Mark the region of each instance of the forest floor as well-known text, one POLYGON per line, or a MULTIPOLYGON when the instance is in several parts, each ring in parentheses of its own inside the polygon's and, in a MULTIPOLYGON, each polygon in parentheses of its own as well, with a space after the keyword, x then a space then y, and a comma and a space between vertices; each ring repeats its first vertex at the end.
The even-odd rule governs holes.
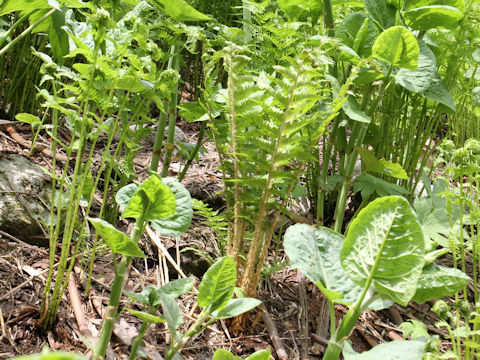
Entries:
MULTIPOLYGON (((107 251, 96 257, 91 291, 85 298, 85 277, 81 260, 76 267, 68 290, 63 298, 56 325, 52 330, 44 331, 38 325, 41 319, 40 307, 48 269, 48 249, 25 244, 4 233, 0 238, 0 358, 10 358, 16 355, 40 352, 45 345, 54 350, 64 350, 89 355, 89 350, 82 341, 85 333, 81 328, 86 325, 93 339, 98 333, 109 294, 108 289, 113 277, 113 265, 111 252, 107 251), (71 304, 76 288, 79 292, 83 319, 73 312, 71 304)), ((186 359, 211 359, 215 349, 226 348, 243 358, 257 350, 271 348, 275 359, 321 359, 324 348, 311 339, 319 327, 320 338, 328 338, 328 305, 318 289, 295 270, 288 267, 286 257, 281 248, 276 259, 272 248, 269 264, 258 294, 264 305, 249 313, 250 323, 241 334, 231 334, 228 329, 228 322, 221 321, 213 324, 184 348, 181 355, 186 359), (283 346, 286 356, 279 356, 279 346, 283 346)), ((434 325, 439 319, 429 309, 432 304, 417 305, 412 303, 407 307, 393 306, 389 309, 378 312, 366 311, 361 317, 350 337, 356 351, 363 351, 383 342, 401 339, 402 331, 397 327, 401 322, 414 319, 424 322, 431 334, 446 335, 434 325)), ((204 146, 206 151, 189 170, 183 182, 194 198, 198 198, 218 210, 222 211, 223 201, 218 193, 221 189, 221 174, 213 144, 208 142, 204 146)), ((172 267, 167 270, 162 266, 166 263, 161 252, 145 236, 140 245, 147 255, 147 259, 134 261, 126 288, 131 291, 139 291, 144 285, 159 284, 167 278, 174 279, 179 276, 172 267)), ((178 249, 190 247, 206 252, 213 257, 218 256, 217 240, 212 230, 204 225, 199 217, 195 216, 191 227, 177 242, 160 237, 164 245, 176 259, 178 249)), ((130 341, 139 327, 139 320, 128 314, 124 314, 112 340, 110 358, 128 359, 130 341)), ((145 338, 147 355, 154 360, 161 359, 166 341, 166 332, 163 323, 150 328, 145 338)), ((198 253, 191 250, 181 254, 181 268, 198 281, 208 264, 198 253), (193 262, 188 257, 196 258, 193 262)), ((22 147, 5 132, 0 131, 0 152, 13 152, 27 156, 28 150, 22 147)), ((184 327, 190 323, 197 312, 194 295, 188 294, 179 299, 184 314, 189 314, 184 327)), ((197 124, 179 123, 189 142, 195 142, 198 131, 197 124)), ((35 154, 31 160, 51 170, 51 159, 41 154, 35 154)), ((26 139, 30 137, 29 126, 15 126, 20 135, 26 139)), ((148 164, 149 150, 148 144, 137 162, 148 164)), ((341 319, 348 309, 344 306, 336 305, 336 319, 341 319)), ((145 166, 137 165, 136 171, 141 179, 147 176, 145 166)), ((448 347, 448 342, 444 341, 441 346, 448 347)))

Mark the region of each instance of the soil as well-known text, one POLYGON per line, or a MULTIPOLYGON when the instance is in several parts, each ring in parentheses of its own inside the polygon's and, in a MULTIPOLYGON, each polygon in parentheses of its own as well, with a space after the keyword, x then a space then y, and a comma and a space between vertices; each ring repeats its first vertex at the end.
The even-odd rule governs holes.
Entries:
MULTIPOLYGON (((0 238, 0 358, 9 358, 16 355, 38 353, 45 345, 54 350, 72 351, 89 356, 90 351, 82 341, 82 332, 71 306, 72 293, 68 292, 63 297, 56 326, 47 332, 39 327, 41 301, 49 266, 47 249, 22 243, 4 232, 0 238)), ((272 249, 267 273, 264 277, 259 295, 285 349, 289 359, 321 359, 323 347, 313 342, 310 335, 320 326, 322 338, 328 338, 328 309, 325 313, 325 300, 319 290, 295 270, 288 268, 286 258, 281 250, 276 260, 272 249), (318 317, 321 312, 327 316, 318 317)), ((273 347, 270 334, 260 308, 249 313, 250 323, 241 334, 231 334, 228 329, 228 322, 218 321, 186 346, 181 354, 186 359, 210 359, 216 349, 225 348, 244 358, 256 350, 271 348, 274 358, 278 358, 273 347)), ((427 324, 432 333, 443 334, 434 325, 438 319, 429 309, 431 304, 421 305, 411 304, 407 309, 394 305, 391 309, 378 312, 368 311, 363 314, 350 337, 355 350, 363 351, 383 342, 401 339, 402 332, 398 327, 399 323, 408 319, 419 319, 427 324)), ((91 292, 85 297, 85 283, 82 262, 74 269, 74 287, 78 289, 85 322, 94 339, 101 325, 102 314, 108 301, 108 289, 112 279, 113 267, 111 252, 105 251, 96 258, 91 292)), ((188 247, 200 250, 181 254, 182 269, 198 281, 209 264, 200 252, 209 253, 213 258, 219 254, 215 235, 211 229, 203 225, 200 218, 194 217, 191 229, 181 237, 178 244, 167 238, 160 239, 175 259, 177 250, 188 247)), ((204 146, 206 151, 189 170, 183 182, 193 196, 208 203, 216 209, 222 211, 224 202, 218 193, 221 189, 221 177, 213 144, 207 141, 204 146)), ((178 274, 173 268, 163 269, 158 249, 145 237, 140 243, 148 258, 134 261, 126 288, 137 292, 144 285, 159 283, 161 277, 177 278, 178 274)), ((128 359, 129 342, 139 325, 139 321, 131 315, 123 314, 120 330, 112 340, 113 359, 128 359)), ((150 328, 145 337, 146 346, 145 351, 151 359, 161 359, 166 341, 166 331, 162 323, 150 328)), ((15 152, 27 156, 28 150, 22 147, 5 132, 0 132, 0 151, 15 152)), ((195 307, 194 295, 188 293, 179 300, 184 314, 190 314, 183 327, 188 326, 198 311, 195 307)), ((179 123, 189 142, 195 142, 198 131, 196 124, 179 123)), ((50 170, 50 158, 38 152, 31 159, 50 170)), ((15 128, 24 138, 29 139, 30 128, 20 125, 15 128)), ((148 145, 138 157, 147 164, 150 151, 148 145)), ((348 308, 338 305, 336 309, 336 318, 340 320, 348 308)), ((136 170, 141 178, 147 176, 146 167, 138 164, 136 170)), ((178 165, 174 163, 172 169, 178 169, 178 165)), ((42 138, 43 143, 48 143, 48 139, 42 138)))

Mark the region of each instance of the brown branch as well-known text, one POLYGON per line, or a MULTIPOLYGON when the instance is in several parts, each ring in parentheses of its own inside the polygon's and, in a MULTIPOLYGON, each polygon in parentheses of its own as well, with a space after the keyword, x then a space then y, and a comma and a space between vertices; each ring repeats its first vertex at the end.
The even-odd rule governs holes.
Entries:
MULTIPOLYGON (((2 124, 4 129, 5 129, 12 138, 19 144, 24 147, 28 149, 31 149, 32 144, 21 136, 13 127, 12 125, 8 124, 2 124)), ((61 162, 66 162, 68 158, 64 155, 58 153, 54 155, 48 148, 44 147, 37 146, 35 150, 40 152, 49 157, 52 158, 55 156, 56 160, 63 161, 61 162)))
POLYGON ((261 305, 260 307, 262 311, 262 316, 273 345, 276 352, 279 360, 288 360, 289 357, 284 347, 279 335, 275 324, 273 320, 266 309, 264 305, 261 305))
POLYGON ((84 337, 90 338, 92 335, 87 323, 80 298, 80 295, 78 291, 76 280, 73 274, 74 273, 70 273, 68 284, 68 292, 72 309, 74 313, 80 332, 84 337))
POLYGON ((309 331, 308 320, 308 310, 307 297, 305 285, 305 277, 300 271, 297 274, 298 283, 299 305, 299 313, 300 329, 302 337, 301 344, 301 359, 306 359, 307 357, 309 345, 308 336, 309 331))

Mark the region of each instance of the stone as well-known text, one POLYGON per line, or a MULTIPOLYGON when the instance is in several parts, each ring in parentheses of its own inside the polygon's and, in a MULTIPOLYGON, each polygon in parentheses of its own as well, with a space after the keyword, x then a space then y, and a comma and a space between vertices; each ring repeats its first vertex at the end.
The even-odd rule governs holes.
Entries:
POLYGON ((48 246, 48 239, 43 232, 40 224, 42 224, 46 232, 50 217, 50 211, 47 204, 50 204, 50 195, 49 178, 39 165, 20 155, 15 153, 0 152, 0 230, 1 230, 26 242, 33 245, 48 246))

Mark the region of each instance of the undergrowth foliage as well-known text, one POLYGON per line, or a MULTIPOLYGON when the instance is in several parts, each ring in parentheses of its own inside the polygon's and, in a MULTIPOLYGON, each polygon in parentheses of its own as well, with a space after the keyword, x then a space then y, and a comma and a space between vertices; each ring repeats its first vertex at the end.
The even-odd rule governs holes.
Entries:
MULTIPOLYGON (((286 210, 287 201, 292 191, 298 183, 304 164, 312 159, 312 154, 329 121, 335 116, 345 99, 340 95, 336 101, 331 102, 326 73, 331 61, 319 47, 315 50, 307 47, 294 58, 289 58, 285 65, 275 65, 271 73, 259 72, 251 68, 252 61, 246 48, 230 43, 215 58, 222 61, 227 77, 227 88, 209 86, 208 79, 205 87, 207 108, 212 121, 211 125, 218 151, 222 159, 227 205, 231 212, 227 248, 227 253, 234 257, 243 272, 241 286, 250 296, 254 295, 275 227, 279 225, 282 212, 286 210), (246 261, 238 257, 246 252, 246 261), (213 88, 216 92, 208 93, 213 88)), ((213 69, 215 64, 209 63, 206 68, 213 69)), ((346 87, 342 90, 345 96, 346 87)))
MULTIPOLYGON (((44 292, 41 325, 51 329, 78 254, 91 277, 97 252, 106 245, 122 260, 114 259, 116 275, 95 359, 104 358, 115 322, 125 309, 144 321, 138 337, 134 340, 130 358, 142 357, 143 335, 156 322, 166 322, 171 333, 164 359, 177 359, 184 345, 215 320, 240 315, 260 304, 255 298, 273 238, 282 238, 285 216, 294 219, 294 195, 305 190, 306 218, 335 229, 296 224, 286 231, 285 249, 292 263, 323 291, 330 305, 330 341, 324 359, 380 358, 393 354, 396 348, 413 349, 410 359, 423 355, 426 341, 414 339, 423 331, 411 331, 411 342, 382 344, 364 355, 355 354, 346 339, 365 308, 383 309, 394 301, 406 306, 410 300, 421 303, 446 295, 456 296, 453 307, 440 302, 434 307, 452 341, 452 357, 476 358, 480 336, 478 280, 479 170, 480 145, 478 139, 480 88, 479 5, 473 0, 373 0, 355 1, 243 0, 116 0, 94 1, 64 0, 0 0, 0 95, 0 116, 32 124, 31 152, 43 132, 52 140, 52 203, 49 227, 49 273, 44 292), (177 178, 182 180, 201 149, 204 133, 209 131, 218 153, 226 203, 225 214, 196 201, 194 209, 217 234, 219 258, 200 282, 197 300, 203 310, 185 334, 179 332, 183 319, 175 298, 193 289, 192 280, 172 281, 163 288, 147 287, 139 293, 121 292, 133 257, 145 257, 138 244, 144 230, 151 231, 150 226, 163 236, 178 237, 189 227, 193 209, 188 190, 168 176, 175 147, 182 146, 188 160, 177 178), (134 159, 151 127, 156 127, 148 180, 136 183, 134 159), (178 117, 201 124, 196 145, 175 143, 175 127, 178 117), (441 161, 448 181, 429 182, 439 137, 448 135, 454 142, 444 142, 441 161), (135 218, 135 230, 128 236, 115 228, 121 207, 125 218, 135 218), (119 307, 124 294, 143 306, 143 311, 119 307), (336 329, 335 302, 351 307, 336 329), (454 268, 445 268, 431 262, 450 251, 454 268), (88 223, 86 215, 95 210, 96 190, 104 191, 99 212, 88 223), (472 256, 473 298, 468 291, 468 257, 472 256), (409 204, 422 180, 427 196, 409 204), (97 150, 103 155, 94 169, 97 150), (67 141, 60 134, 61 129, 71 135, 67 141)), ((214 360, 238 358, 223 349, 214 354, 214 360)), ((244 316, 233 321, 233 331, 244 331, 244 316)), ((269 350, 251 355, 248 359, 269 359, 269 350)), ((413 322, 404 328, 420 329, 413 322)))

